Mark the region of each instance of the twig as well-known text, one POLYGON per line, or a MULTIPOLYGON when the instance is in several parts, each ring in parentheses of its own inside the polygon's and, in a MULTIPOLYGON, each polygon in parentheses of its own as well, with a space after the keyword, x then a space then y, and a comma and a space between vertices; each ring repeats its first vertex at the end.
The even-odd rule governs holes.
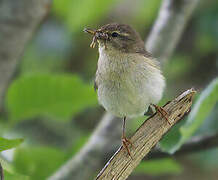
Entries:
POLYGON ((130 140, 133 144, 133 147, 131 147, 131 152, 132 158, 128 155, 125 149, 121 146, 119 149, 114 155, 108 162, 103 169, 99 174, 96 179, 99 180, 125 180, 131 173, 134 169, 140 162, 150 151, 158 142, 167 131, 187 113, 189 112, 192 104, 192 100, 195 93, 196 92, 192 89, 186 91, 175 99, 164 106, 165 111, 167 112, 169 116, 168 118, 171 123, 171 125, 167 122, 165 118, 160 116, 157 114, 147 119, 135 133, 130 140))
POLYGON ((214 135, 199 137, 193 139, 187 143, 183 145, 180 149, 173 154, 171 155, 167 153, 163 152, 162 153, 159 149, 157 150, 152 151, 148 156, 144 158, 144 160, 151 159, 163 158, 170 157, 176 157, 189 154, 191 153, 198 152, 205 150, 207 150, 213 148, 218 147, 218 134, 214 134, 214 135))
POLYGON ((1 180, 4 180, 4 173, 3 169, 1 165, 1 162, 0 164, 0 174, 1 180))

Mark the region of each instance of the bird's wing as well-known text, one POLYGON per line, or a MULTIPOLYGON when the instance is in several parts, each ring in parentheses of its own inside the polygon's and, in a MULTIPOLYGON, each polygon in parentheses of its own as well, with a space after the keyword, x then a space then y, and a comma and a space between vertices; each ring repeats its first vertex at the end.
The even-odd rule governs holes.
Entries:
POLYGON ((151 56, 145 55, 144 54, 144 58, 147 63, 152 66, 158 69, 160 69, 160 62, 159 62, 154 58, 150 55, 151 56))
POLYGON ((144 58, 147 63, 152 66, 158 69, 160 69, 160 63, 153 57, 151 53, 150 53, 144 49, 140 51, 135 52, 138 54, 144 55, 143 56, 144 58))

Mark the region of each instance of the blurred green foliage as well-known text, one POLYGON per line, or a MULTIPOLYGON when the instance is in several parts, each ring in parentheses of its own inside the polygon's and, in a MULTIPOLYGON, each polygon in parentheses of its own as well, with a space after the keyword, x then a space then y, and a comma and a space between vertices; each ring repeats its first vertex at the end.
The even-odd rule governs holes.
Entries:
POLYGON ((195 41, 195 45, 199 51, 198 52, 198 53, 205 54, 210 53, 217 50, 218 44, 218 40, 217 25, 215 22, 216 20, 214 19, 218 19, 218 14, 217 7, 214 2, 214 5, 209 8, 206 7, 205 11, 204 11, 200 14, 199 14, 201 19, 200 21, 196 21, 196 27, 197 37, 198 41, 195 41))
POLYGON ((16 180, 14 179, 19 180, 30 180, 30 177, 18 174, 19 173, 10 172, 6 170, 4 172, 4 176, 6 180, 16 180))
POLYGON ((160 7, 161 1, 162 0, 154 0, 150 1, 146 0, 140 0, 138 6, 137 13, 134 14, 133 17, 132 23, 137 24, 135 25, 139 27, 138 28, 144 29, 146 25, 147 26, 151 26, 153 21, 154 21, 156 16, 157 16, 158 10, 159 5, 160 7), (143 23, 141 22, 144 21, 143 23))
POLYGON ((46 147, 42 146, 38 147, 32 147, 26 147, 18 148, 14 156, 14 169, 20 174, 24 174, 31 177, 32 180, 35 180, 44 179, 52 173, 57 168, 64 162, 66 161, 66 155, 61 151, 53 147, 46 147))
MULTIPOLYGON (((15 149, 13 155, 1 155, 13 159, 8 162, 10 166, 3 164, 6 180, 18 179, 31 180, 45 179, 50 175, 72 156, 76 154, 85 143, 103 111, 97 107, 97 98, 93 88, 93 78, 96 67, 97 55, 96 49, 89 49, 90 40, 82 31, 84 27, 98 28, 103 24, 114 21, 129 24, 136 28, 144 38, 147 36, 157 15, 161 0, 139 0, 135 1, 129 0, 54 0, 51 13, 42 24, 25 51, 20 65, 6 93, 5 104, 7 114, 0 117, 0 130, 2 136, 10 134, 24 137, 25 141, 20 147, 15 149), (51 146, 50 141, 60 141, 67 141, 66 147, 51 146), (67 126, 72 131, 63 131, 63 126, 67 126), (31 130, 38 127, 36 135, 31 130), (38 138, 43 132, 45 137, 38 138), (28 134, 25 129, 29 129, 28 134)), ((218 133, 218 102, 218 89, 217 85, 218 59, 217 49, 218 45, 218 27, 217 23, 218 15, 218 1, 212 0, 200 3, 186 29, 174 54, 163 67, 167 82, 167 87, 162 104, 187 88, 195 87, 198 91, 192 111, 184 120, 179 123, 162 139, 160 146, 162 150, 171 153, 175 152, 192 136, 210 133, 218 133)), ((177 159, 157 159, 159 160, 142 162, 136 170, 134 174, 144 174, 152 176, 159 176, 167 174, 181 175, 186 166, 192 168, 191 164, 177 159)), ((189 158, 199 166, 206 166, 218 157, 217 151, 200 153, 197 158, 189 158)), ((21 143, 21 139, 11 140, 0 138, 0 151, 15 147, 21 143)), ((137 127, 144 121, 144 117, 133 122, 132 126, 128 126, 130 132, 134 132, 137 127)), ((213 161, 214 169, 218 167, 213 161)))
POLYGON ((204 91, 202 91, 200 95, 196 101, 192 109, 192 110, 188 116, 186 121, 183 123, 178 124, 173 128, 170 131, 163 139, 160 144, 163 151, 170 152, 168 153, 173 153, 179 149, 191 136, 193 136, 198 129, 203 123, 203 122, 209 115, 215 106, 218 101, 218 78, 215 78, 204 91))
POLYGON ((53 9, 54 13, 55 13, 61 17, 68 27, 72 32, 76 32, 82 29, 86 26, 91 24, 89 23, 96 23, 101 20, 114 5, 117 0, 103 0, 105 1, 99 0, 67 0, 63 1, 55 0, 54 2, 53 9))
POLYGON ((165 159, 155 160, 151 160, 144 162, 144 161, 140 163, 137 167, 134 172, 137 173, 144 173, 153 176, 159 176, 165 174, 178 174, 182 172, 182 168, 181 165, 174 160, 172 159, 167 158, 165 159))
POLYGON ((180 131, 181 131, 182 138, 178 144, 178 148, 181 147, 182 144, 190 138, 203 123, 203 122, 209 115, 215 106, 218 101, 218 78, 217 78, 211 82, 206 89, 203 90, 200 95, 193 107, 192 110, 189 115, 185 124, 181 127, 180 131))

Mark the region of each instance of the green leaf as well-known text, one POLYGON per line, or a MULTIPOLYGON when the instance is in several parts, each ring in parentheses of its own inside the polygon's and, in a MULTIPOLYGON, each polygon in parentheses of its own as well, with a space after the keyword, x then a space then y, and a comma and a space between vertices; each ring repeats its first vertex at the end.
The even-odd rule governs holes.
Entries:
POLYGON ((157 160, 153 160, 141 162, 137 168, 135 169, 135 173, 141 173, 154 176, 154 175, 158 176, 166 174, 178 174, 182 172, 182 168, 180 164, 178 164, 175 160, 167 158, 165 159, 157 160))
POLYGON ((26 176, 19 174, 10 172, 6 170, 4 170, 4 174, 5 180, 16 180, 14 179, 19 180, 29 180, 31 179, 27 176, 26 176))
POLYGON ((179 122, 172 128, 170 130, 159 143, 162 151, 167 152, 168 152, 172 149, 174 148, 175 144, 177 144, 179 141, 181 137, 181 135, 179 131, 181 127, 184 123, 184 121, 181 121, 179 122))
POLYGON ((181 143, 185 142, 188 138, 192 136, 196 130, 200 127, 205 119, 210 113, 215 105, 218 101, 218 78, 212 81, 212 82, 201 94, 199 98, 195 104, 190 114, 189 115, 187 120, 185 124, 181 128, 180 130, 182 135, 181 143))
POLYGON ((218 132, 218 123, 217 119, 218 115, 218 102, 214 107, 212 111, 208 117, 206 119, 203 124, 197 131, 194 135, 197 136, 202 136, 206 135, 207 137, 208 133, 209 132, 210 132, 209 134, 213 134, 214 132, 214 134, 218 132))
POLYGON ((23 142, 23 139, 13 139, 11 140, 0 137, 0 151, 2 151, 10 149, 15 147, 19 145, 23 142))
POLYGON ((96 105, 97 103, 96 93, 94 91, 92 85, 85 84, 78 76, 74 75, 70 75, 64 74, 65 75, 43 74, 32 74, 32 75, 20 77, 19 79, 15 80, 9 88, 6 100, 7 106, 10 116, 10 118, 14 121, 31 118, 42 115, 50 117, 56 119, 68 120, 75 114, 80 112, 86 108, 96 105))
POLYGON ((185 122, 180 124, 171 130, 163 139, 160 143, 160 146, 162 150, 166 152, 173 153, 179 149, 188 139, 194 135, 197 130, 201 127, 205 119, 208 117, 218 101, 218 78, 217 78, 211 82, 207 88, 202 91, 199 97, 196 101, 192 109, 185 122))
POLYGON ((50 147, 29 147, 27 148, 20 148, 16 149, 14 156, 14 163, 15 171, 21 174, 23 174, 27 175, 31 177, 31 180, 38 180, 45 179, 49 176, 66 161, 66 157, 65 153, 57 149, 50 147))

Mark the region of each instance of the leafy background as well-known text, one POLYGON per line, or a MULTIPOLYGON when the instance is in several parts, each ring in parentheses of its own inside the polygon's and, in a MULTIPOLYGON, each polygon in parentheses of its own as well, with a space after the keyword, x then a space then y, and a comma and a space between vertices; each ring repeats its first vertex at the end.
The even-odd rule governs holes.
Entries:
MULTIPOLYGON (((9 86, 5 99, 5 108, 8 114, 0 116, 0 141, 1 163, 5 171, 5 176, 7 180, 15 179, 34 180, 45 179, 79 150, 87 140, 105 110, 98 105, 96 95, 93 89, 93 78, 95 73, 98 54, 96 49, 89 48, 91 38, 82 32, 84 27, 90 27, 95 28, 106 23, 115 21, 130 24, 139 31, 143 38, 147 37, 158 12, 161 0, 140 0, 136 1, 126 0, 67 0, 63 1, 54 0, 51 12, 46 20, 42 24, 25 50, 18 72, 9 86)), ((218 2, 215 0, 201 1, 183 34, 175 52, 163 67, 164 74, 167 80, 167 87, 162 104, 188 88, 193 87, 198 91, 192 111, 186 119, 171 130, 162 140, 160 144, 162 151, 173 153, 192 137, 218 133, 218 54, 217 50, 218 44, 218 2)), ((218 148, 195 153, 180 157, 154 160, 142 162, 129 179, 177 179, 198 179, 202 180, 206 179, 215 180, 218 176, 217 170, 218 166, 218 148)), ((134 131, 140 124, 144 118, 135 120, 128 124, 130 132, 134 131)))

